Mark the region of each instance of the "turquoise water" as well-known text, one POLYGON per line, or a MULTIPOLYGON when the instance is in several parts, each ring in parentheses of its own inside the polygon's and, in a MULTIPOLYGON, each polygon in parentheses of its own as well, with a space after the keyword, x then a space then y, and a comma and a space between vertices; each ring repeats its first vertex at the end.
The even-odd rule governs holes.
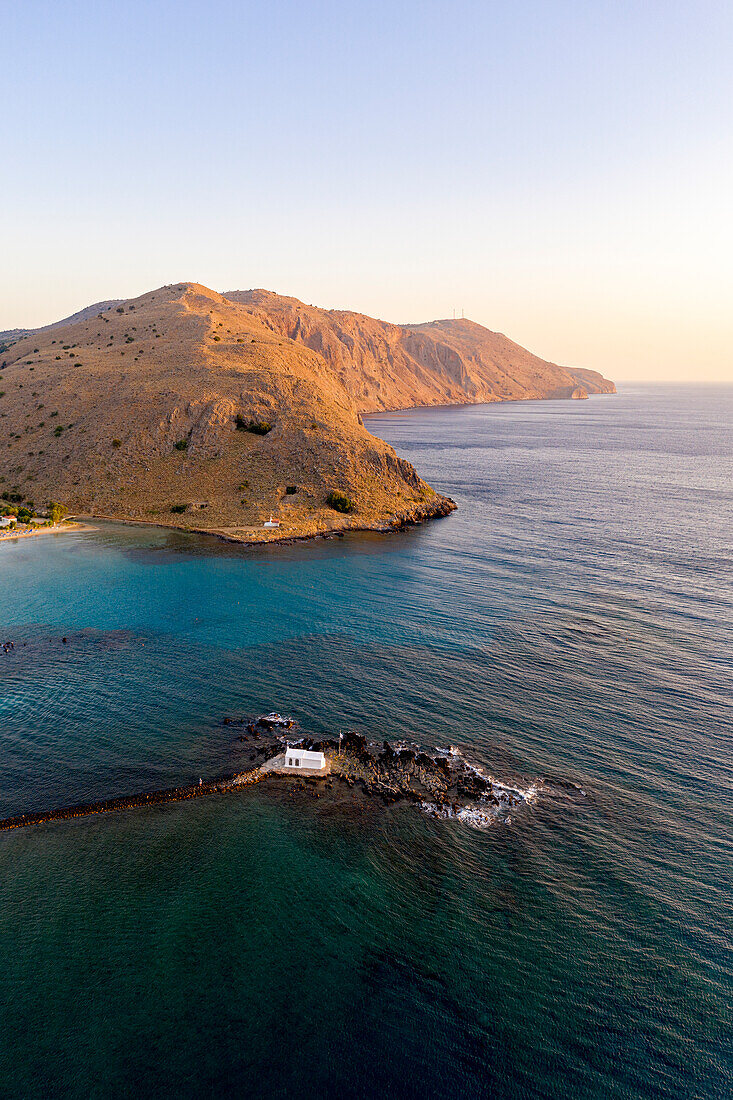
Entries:
POLYGON ((454 516, 400 535, 351 538, 276 551, 240 549, 203 538, 121 525, 0 545, 0 634, 16 648, 0 657, 0 816, 228 773, 244 763, 245 747, 221 723, 223 714, 287 710, 313 733, 349 726, 376 738, 405 738, 430 748, 453 744, 500 779, 541 787, 536 800, 504 824, 481 830, 346 794, 316 799, 272 787, 0 836, 0 1094, 13 1097, 204 1096, 719 1097, 731 1091, 733 809, 731 751, 733 390, 639 390, 608 398, 417 411, 370 419, 371 427, 460 505, 454 516))

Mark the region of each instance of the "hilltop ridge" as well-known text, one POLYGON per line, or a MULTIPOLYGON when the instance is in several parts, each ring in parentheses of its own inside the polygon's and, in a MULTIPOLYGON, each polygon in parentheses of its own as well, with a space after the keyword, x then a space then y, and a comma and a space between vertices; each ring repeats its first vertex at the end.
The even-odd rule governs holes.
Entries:
POLYGON ((196 283, 179 283, 129 299, 86 308, 67 320, 0 342, 0 473, 4 492, 37 502, 58 499, 73 512, 194 528, 245 541, 324 534, 351 528, 383 530, 450 512, 454 504, 422 481, 412 466, 365 428, 360 413, 419 404, 455 403, 525 397, 569 396, 580 385, 595 392, 609 392, 613 385, 592 372, 574 372, 540 360, 503 337, 470 322, 436 322, 403 327, 345 311, 325 311, 262 290, 219 293, 196 283), (280 529, 262 529, 270 513, 283 521, 280 529))

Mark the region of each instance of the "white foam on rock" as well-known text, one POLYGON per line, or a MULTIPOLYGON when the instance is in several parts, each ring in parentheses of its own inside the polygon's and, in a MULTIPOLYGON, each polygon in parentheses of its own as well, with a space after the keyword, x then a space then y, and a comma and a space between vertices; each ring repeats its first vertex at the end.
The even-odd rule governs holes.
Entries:
POLYGON ((450 767, 455 768, 458 764, 466 770, 490 782, 491 788, 480 805, 466 805, 456 809, 452 806, 441 806, 428 802, 421 803, 421 808, 431 816, 444 819, 455 819, 472 828, 485 829, 497 822, 512 824, 509 812, 519 804, 530 804, 535 801, 541 788, 539 780, 525 787, 498 780, 481 767, 466 760, 461 750, 455 746, 450 746, 446 749, 437 748, 435 752, 448 758, 450 767), (490 793, 498 799, 498 803, 489 803, 490 793))

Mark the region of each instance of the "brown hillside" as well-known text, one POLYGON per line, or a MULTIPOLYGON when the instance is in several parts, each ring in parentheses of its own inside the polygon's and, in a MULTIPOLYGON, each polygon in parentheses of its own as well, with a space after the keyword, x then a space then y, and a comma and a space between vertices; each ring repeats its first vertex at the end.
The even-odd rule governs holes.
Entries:
POLYGON ((7 342, 0 352, 0 476, 2 490, 42 504, 57 498, 74 512, 194 527, 248 540, 317 534, 347 528, 386 528, 448 512, 454 505, 422 482, 410 464, 365 429, 359 413, 400 407, 612 392, 613 385, 595 373, 559 367, 534 356, 502 336, 464 319, 401 327, 353 313, 321 310, 265 291, 219 293, 185 282, 90 312, 91 306, 67 320, 7 342), (345 494, 355 506, 347 515, 327 505, 333 490, 345 494), (262 525, 271 513, 284 523, 279 532, 265 531, 262 525), (245 429, 269 424, 266 435, 245 429))
POLYGON ((3 488, 39 503, 56 498, 76 512, 196 527, 246 539, 310 534, 351 527, 381 528, 450 511, 452 504, 421 481, 411 466, 365 429, 347 393, 318 354, 281 336, 244 308, 197 284, 183 284, 154 291, 62 328, 38 331, 4 351, 0 405, 0 474, 3 488), (327 494, 337 489, 355 502, 353 514, 343 514, 326 505, 327 494), (265 436, 237 428, 237 419, 272 425, 265 436), (281 532, 263 532, 262 523, 272 513, 284 521, 281 532), (185 513, 170 511, 186 504, 185 513))
POLYGON ((269 329, 317 351, 329 364, 362 413, 422 405, 458 404, 508 400, 570 397, 579 386, 589 393, 615 393, 615 386, 596 372, 567 368, 542 360, 506 337, 468 320, 446 320, 402 327, 352 312, 325 310, 262 290, 226 292, 227 299, 241 303, 269 329))

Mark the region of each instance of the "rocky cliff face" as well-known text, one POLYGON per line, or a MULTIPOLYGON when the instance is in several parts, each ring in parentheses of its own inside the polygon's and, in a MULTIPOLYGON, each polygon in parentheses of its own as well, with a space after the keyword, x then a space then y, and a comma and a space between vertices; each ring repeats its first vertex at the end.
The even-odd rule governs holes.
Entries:
POLYGON ((523 399, 568 398, 580 384, 589 393, 614 393, 616 386, 596 372, 559 366, 539 358, 502 335, 468 320, 445 320, 401 327, 352 312, 324 310, 262 290, 226 292, 227 299, 239 303, 271 330, 318 353, 331 368, 361 412, 374 412, 420 405, 460 404, 523 399))
POLYGON ((184 283, 150 292, 132 300, 87 308, 66 322, 6 340, 0 358, 0 489, 40 504, 55 498, 76 512, 192 527, 247 541, 325 534, 351 528, 385 529, 449 512, 454 504, 421 481, 413 467, 365 429, 359 412, 417 405, 569 395, 578 389, 609 392, 614 387, 592 372, 572 372, 537 359, 504 338, 463 320, 408 327, 391 325, 356 314, 324 311, 259 290, 222 295, 197 284, 184 283), (280 529, 261 527, 270 514, 283 521, 280 529))

